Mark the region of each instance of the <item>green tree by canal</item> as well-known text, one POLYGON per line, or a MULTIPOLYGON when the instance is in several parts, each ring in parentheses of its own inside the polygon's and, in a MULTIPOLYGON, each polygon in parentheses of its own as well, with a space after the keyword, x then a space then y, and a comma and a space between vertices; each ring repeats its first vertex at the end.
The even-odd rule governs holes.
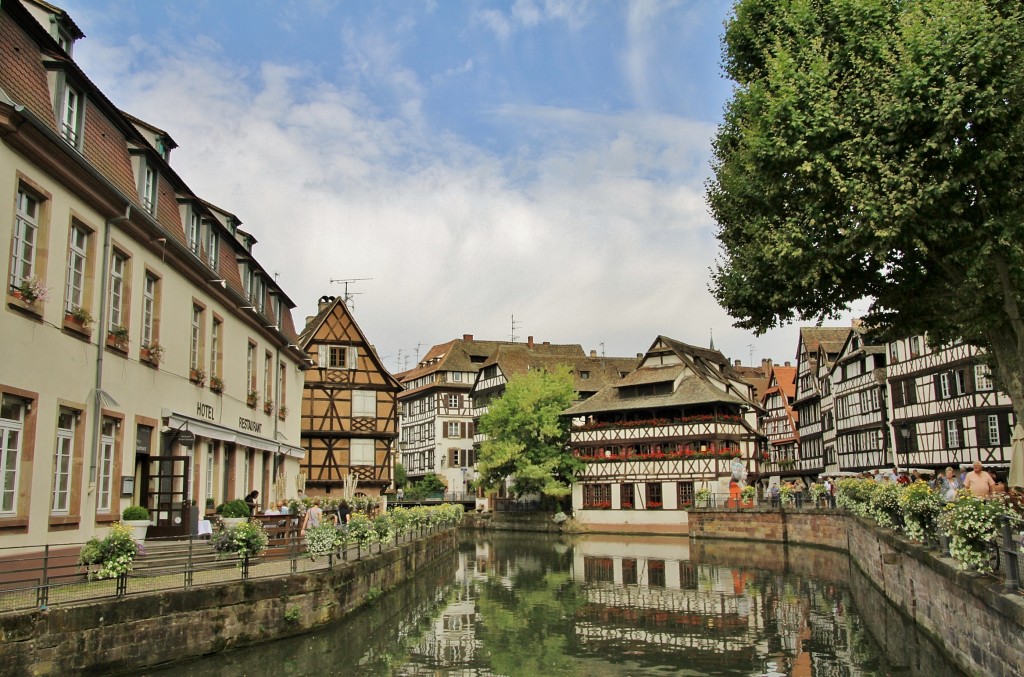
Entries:
POLYGON ((569 422, 560 415, 576 398, 571 373, 568 367, 561 367, 553 371, 539 370, 512 376, 503 395, 489 404, 487 413, 480 417, 478 430, 488 438, 482 443, 477 461, 478 483, 486 489, 495 487, 511 477, 513 491, 518 495, 537 493, 559 498, 569 494, 571 480, 583 465, 568 452, 569 422))

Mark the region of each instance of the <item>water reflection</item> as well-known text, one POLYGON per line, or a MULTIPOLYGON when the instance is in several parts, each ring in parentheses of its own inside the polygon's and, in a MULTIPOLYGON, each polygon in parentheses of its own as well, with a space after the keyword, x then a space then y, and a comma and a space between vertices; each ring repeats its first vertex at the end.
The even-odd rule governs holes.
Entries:
POLYGON ((540 536, 492 533, 466 535, 451 559, 347 621, 317 633, 212 657, 189 665, 189 674, 204 676, 257 674, 422 675, 478 676, 497 675, 789 675, 793 677, 893 674, 941 676, 961 674, 867 583, 843 555, 826 551, 759 545, 653 537, 619 538, 592 536, 569 541, 540 536), (867 630, 869 626, 883 631, 881 646, 867 630))

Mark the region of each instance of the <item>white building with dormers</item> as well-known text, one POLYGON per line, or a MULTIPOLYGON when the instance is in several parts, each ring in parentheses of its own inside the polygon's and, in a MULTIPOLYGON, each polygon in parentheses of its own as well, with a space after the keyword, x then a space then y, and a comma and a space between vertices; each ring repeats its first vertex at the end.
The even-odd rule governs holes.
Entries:
POLYGON ((74 62, 74 44, 84 33, 64 11, 39 0, 0 3, 0 269, 5 283, 0 311, 0 418, 0 546, 81 543, 116 521, 127 504, 143 504, 151 510, 151 535, 187 535, 195 514, 184 509, 195 501, 200 510, 258 489, 263 501, 295 495, 302 453, 298 415, 307 356, 297 348, 291 301, 254 257, 255 239, 233 214, 204 200, 174 170, 169 158, 176 145, 167 132, 120 111, 74 62))

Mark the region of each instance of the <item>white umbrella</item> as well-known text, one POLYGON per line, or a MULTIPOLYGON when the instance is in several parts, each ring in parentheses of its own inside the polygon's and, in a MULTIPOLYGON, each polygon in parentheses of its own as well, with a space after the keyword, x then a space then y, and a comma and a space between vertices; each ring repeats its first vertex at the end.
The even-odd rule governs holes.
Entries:
POLYGON ((1014 426, 1015 433, 1012 442, 1012 452, 1010 468, 1008 480, 1008 486, 1013 487, 1024 487, 1024 426, 1019 422, 1014 426))

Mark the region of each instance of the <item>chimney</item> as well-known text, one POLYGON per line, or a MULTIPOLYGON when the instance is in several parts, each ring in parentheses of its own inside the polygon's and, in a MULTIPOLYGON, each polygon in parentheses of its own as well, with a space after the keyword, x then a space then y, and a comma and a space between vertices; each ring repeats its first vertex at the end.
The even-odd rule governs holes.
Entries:
POLYGON ((590 351, 590 357, 592 358, 596 358, 597 356, 596 350, 591 349, 593 350, 590 351))
POLYGON ((328 305, 336 300, 336 297, 326 295, 321 297, 318 301, 318 313, 323 311, 326 307, 328 305))
POLYGON ((548 341, 545 341, 541 344, 544 346, 549 346, 552 344, 548 341))
POLYGON ((637 359, 642 359, 644 355, 643 353, 639 353, 639 351, 636 355, 637 359))
POLYGON ((534 338, 532 335, 527 337, 527 344, 529 349, 533 349, 534 345, 534 338))
POLYGON ((475 337, 471 334, 464 334, 463 336, 463 340, 466 341, 473 341, 475 337))
POLYGON ((735 359, 734 362, 734 367, 738 368, 742 366, 741 360, 739 359, 735 359))
POLYGON ((761 368, 763 373, 767 374, 770 370, 772 366, 772 360, 768 358, 762 358, 761 363, 761 368))
POLYGON ((784 366, 786 367, 790 367, 792 366, 790 361, 785 361, 784 366))
POLYGON ((305 325, 307 325, 307 326, 312 322, 315 317, 316 316, 307 316, 305 319, 305 325))

